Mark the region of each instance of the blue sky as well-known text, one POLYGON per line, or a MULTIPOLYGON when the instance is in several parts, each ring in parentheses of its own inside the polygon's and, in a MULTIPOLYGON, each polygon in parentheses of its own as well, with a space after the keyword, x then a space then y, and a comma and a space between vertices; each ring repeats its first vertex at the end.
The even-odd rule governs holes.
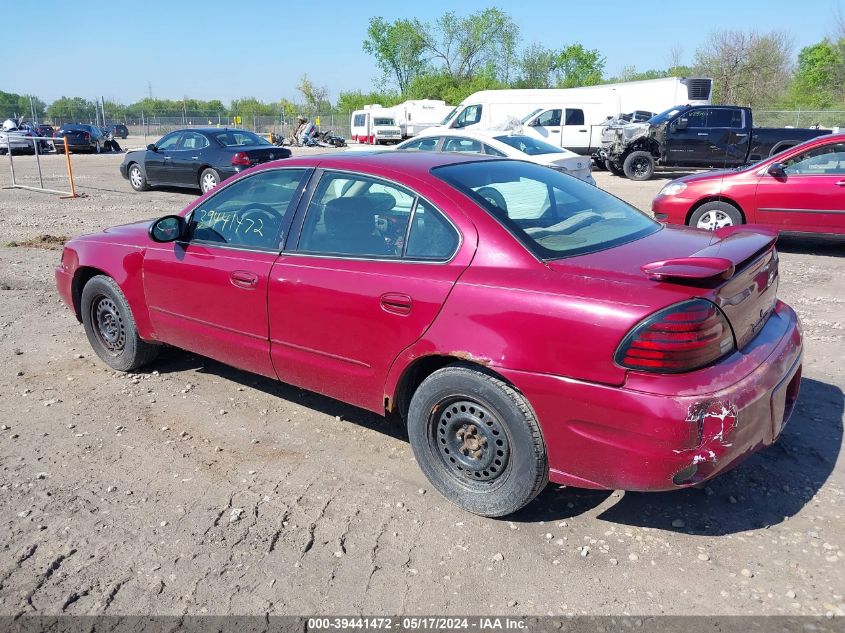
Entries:
POLYGON ((267 101, 298 97, 295 84, 304 72, 318 84, 328 86, 332 100, 341 90, 370 89, 379 75, 373 60, 361 50, 369 17, 378 14, 389 20, 408 16, 429 22, 451 8, 465 14, 494 5, 511 14, 521 29, 523 46, 535 41, 552 48, 575 42, 600 50, 607 58, 606 72, 613 75, 629 64, 641 70, 667 66, 670 47, 681 46, 685 63, 691 62, 696 48, 715 29, 727 28, 786 31, 793 39, 796 51, 828 35, 840 0, 698 0, 659 2, 653 0, 553 1, 501 0, 497 2, 426 0, 422 2, 327 0, 312 2, 149 0, 122 2, 40 0, 35 16, 46 28, 24 29, 25 21, 14 20, 14 28, 4 29, 0 90, 36 94, 49 101, 62 95, 90 97, 101 96, 128 104, 148 95, 148 81, 155 97, 176 99, 186 96, 203 99, 220 98, 225 102, 241 96, 254 96, 267 101), (74 23, 85 23, 82 38, 74 23), (102 31, 94 37, 97 23, 102 31))

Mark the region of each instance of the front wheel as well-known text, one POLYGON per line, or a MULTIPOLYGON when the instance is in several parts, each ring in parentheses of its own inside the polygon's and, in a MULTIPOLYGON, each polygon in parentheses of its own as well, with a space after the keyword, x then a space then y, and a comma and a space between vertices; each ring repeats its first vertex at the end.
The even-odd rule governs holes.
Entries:
POLYGON ((626 177, 634 181, 643 181, 648 180, 653 176, 655 167, 654 159, 650 153, 645 151, 633 151, 625 159, 623 163, 623 170, 626 177))
POLYGON ((129 168, 128 173, 129 181, 131 186, 134 190, 139 192, 149 190, 149 184, 143 171, 139 165, 134 162, 129 168))
POLYGON ((614 175, 620 177, 625 176, 621 166, 609 159, 605 161, 606 168, 614 175))
POLYGON ((436 371, 423 381, 412 397, 408 417, 408 433, 413 453, 423 472, 435 488, 448 499, 465 510, 482 516, 499 517, 516 512, 534 499, 549 480, 546 450, 538 422, 525 398, 500 378, 470 366, 455 364, 436 371))
POLYGON ((607 168, 605 160, 598 158, 593 158, 593 162, 597 170, 606 170, 607 168))
POLYGON ((202 193, 205 193, 216 187, 220 181, 220 175, 215 169, 208 168, 203 170, 200 176, 200 186, 202 193))
POLYGON ((735 206, 728 202, 720 201, 712 201, 701 206, 690 216, 689 223, 690 226, 711 231, 721 228, 738 225, 743 223, 742 214, 735 206))
POLYGON ((83 288, 81 299, 81 313, 86 334, 90 344, 99 357, 112 368, 121 371, 131 371, 152 361, 158 355, 159 347, 141 340, 130 307, 118 284, 112 279, 104 275, 99 275, 90 279, 83 288))

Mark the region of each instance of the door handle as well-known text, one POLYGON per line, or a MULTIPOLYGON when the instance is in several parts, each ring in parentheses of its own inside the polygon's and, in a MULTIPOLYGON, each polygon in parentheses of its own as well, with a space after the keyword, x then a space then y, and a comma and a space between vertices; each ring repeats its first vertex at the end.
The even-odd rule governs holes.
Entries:
POLYGON ((380 296, 380 305, 384 311, 401 315, 406 315, 410 313, 412 308, 412 298, 408 295, 400 293, 386 293, 380 296))
POLYGON ((845 180, 841 180, 834 183, 836 186, 845 187, 845 180))
POLYGON ((696 134, 699 136, 709 136, 709 133, 705 132, 701 133, 701 132, 696 134))
POLYGON ((192 160, 196 160, 200 157, 198 156, 192 156, 191 158, 192 160))
POLYGON ((578 132, 586 133, 587 131, 587 129, 579 129, 578 132))
POLYGON ((740 137, 744 137, 749 135, 746 133, 735 133, 735 136, 740 137))
POLYGON ((558 128, 550 128, 550 130, 548 131, 556 133, 560 131, 560 129, 558 128))
POLYGON ((234 286, 246 289, 252 289, 258 286, 258 277, 256 274, 245 271, 233 271, 230 276, 230 281, 234 286))
POLYGON ((163 159, 163 160, 168 161, 168 160, 172 160, 172 157, 168 156, 164 156, 163 159))

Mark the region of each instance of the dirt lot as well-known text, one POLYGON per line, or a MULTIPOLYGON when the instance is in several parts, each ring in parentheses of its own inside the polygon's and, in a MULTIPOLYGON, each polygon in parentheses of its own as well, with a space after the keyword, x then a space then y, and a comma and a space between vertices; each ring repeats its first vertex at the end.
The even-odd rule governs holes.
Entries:
MULTIPOLYGON (((60 251, 9 245, 94 231, 112 224, 177 212, 197 194, 176 190, 134 193, 118 174, 119 155, 74 156, 77 186, 88 197, 75 200, 20 190, 0 190, 0 531, 0 615, 28 613, 283 614, 341 613, 514 614, 845 614, 845 468, 842 463, 845 330, 845 244, 810 240, 783 240, 781 294, 802 316, 806 338, 804 380, 798 409, 778 444, 701 489, 661 494, 598 492, 549 486, 529 508, 508 520, 487 520, 463 513, 432 491, 414 462, 403 430, 369 413, 198 357, 172 350, 142 374, 122 375, 107 369, 90 350, 81 326, 59 301, 51 279, 60 251)), ((599 185, 645 209, 666 178, 638 184, 597 172, 599 185)), ((20 179, 34 176, 31 157, 15 158, 20 179)), ((45 157, 45 174, 60 174, 63 157, 45 157)), ((0 163, 0 185, 9 184, 6 157, 0 163)))

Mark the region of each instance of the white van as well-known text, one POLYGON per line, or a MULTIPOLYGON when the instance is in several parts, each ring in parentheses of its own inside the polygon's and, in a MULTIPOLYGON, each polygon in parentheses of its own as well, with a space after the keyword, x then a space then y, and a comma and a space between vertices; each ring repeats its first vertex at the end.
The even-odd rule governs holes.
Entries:
POLYGON ((356 142, 373 145, 380 144, 397 143, 402 140, 402 133, 394 118, 392 111, 377 105, 366 105, 364 109, 353 112, 351 118, 351 139, 356 142))
POLYGON ((620 114, 639 110, 660 112, 679 104, 707 105, 711 102, 712 80, 708 78, 666 78, 568 89, 513 89, 480 91, 468 97, 437 128, 428 128, 423 134, 441 133, 444 128, 483 130, 503 125, 511 118, 522 120, 523 132, 581 154, 589 154, 601 145, 601 127, 607 120, 620 114))
POLYGON ((403 138, 413 137, 429 127, 436 126, 454 109, 441 100, 422 99, 406 101, 388 109, 392 111, 397 124, 401 130, 403 138))

